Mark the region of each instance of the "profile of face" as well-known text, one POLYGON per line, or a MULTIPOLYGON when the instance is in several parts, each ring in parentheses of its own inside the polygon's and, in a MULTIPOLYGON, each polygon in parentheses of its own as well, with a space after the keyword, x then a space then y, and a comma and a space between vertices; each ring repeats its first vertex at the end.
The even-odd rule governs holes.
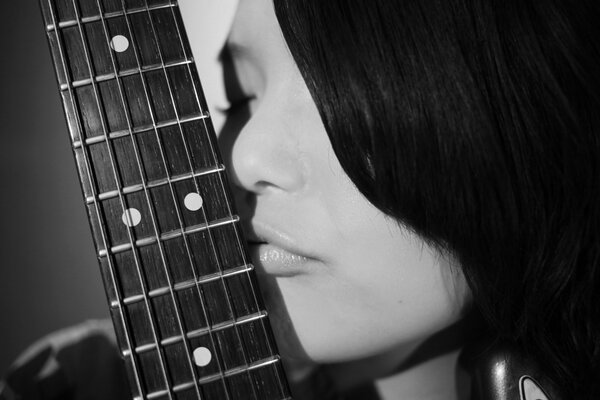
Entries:
POLYGON ((358 191, 342 169, 336 157, 316 107, 282 35, 270 0, 241 0, 229 35, 228 48, 236 82, 229 83, 228 96, 233 106, 219 139, 231 174, 238 209, 243 221, 280 350, 288 357, 319 362, 339 362, 364 358, 396 349, 409 351, 436 332, 459 320, 466 296, 462 274, 414 233, 370 204, 358 191))

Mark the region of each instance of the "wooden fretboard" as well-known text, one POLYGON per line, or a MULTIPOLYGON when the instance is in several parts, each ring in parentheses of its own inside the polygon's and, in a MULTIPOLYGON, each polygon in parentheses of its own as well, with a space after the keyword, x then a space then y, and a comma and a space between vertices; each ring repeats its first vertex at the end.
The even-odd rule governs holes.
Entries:
POLYGON ((291 398, 239 225, 239 220, 230 199, 225 171, 216 143, 214 132, 176 1, 164 0, 42 0, 42 8, 61 95, 105 287, 121 353, 126 363, 133 399, 235 399, 278 400, 291 398))

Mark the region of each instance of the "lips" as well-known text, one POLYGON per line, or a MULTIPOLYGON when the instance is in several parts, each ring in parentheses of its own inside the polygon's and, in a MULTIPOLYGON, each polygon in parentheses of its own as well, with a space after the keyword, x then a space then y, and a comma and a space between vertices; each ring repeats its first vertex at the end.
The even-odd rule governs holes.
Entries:
POLYGON ((309 271, 307 267, 311 259, 293 253, 268 243, 256 244, 258 243, 250 243, 249 248, 254 265, 258 267, 259 271, 263 272, 269 275, 285 277, 289 277, 307 273, 309 271))
POLYGON ((309 266, 318 260, 310 256, 296 245, 295 241, 287 235, 264 224, 258 223, 251 223, 245 222, 244 227, 251 255, 254 265, 258 267, 259 271, 263 272, 269 275, 291 277, 309 272, 309 266))

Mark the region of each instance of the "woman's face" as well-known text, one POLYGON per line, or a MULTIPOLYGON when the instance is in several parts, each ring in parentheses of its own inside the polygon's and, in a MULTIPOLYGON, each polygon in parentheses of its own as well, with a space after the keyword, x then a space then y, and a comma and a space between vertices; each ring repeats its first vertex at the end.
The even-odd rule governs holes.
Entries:
POLYGON ((370 204, 358 191, 343 171, 334 153, 316 107, 282 36, 270 0, 241 0, 229 37, 229 52, 237 83, 229 83, 229 97, 234 106, 220 138, 225 158, 229 165, 239 212, 244 222, 251 251, 281 350, 286 356, 323 362, 333 362, 362 358, 398 348, 410 349, 434 333, 458 320, 465 296, 462 274, 452 270, 449 264, 418 237, 370 204))

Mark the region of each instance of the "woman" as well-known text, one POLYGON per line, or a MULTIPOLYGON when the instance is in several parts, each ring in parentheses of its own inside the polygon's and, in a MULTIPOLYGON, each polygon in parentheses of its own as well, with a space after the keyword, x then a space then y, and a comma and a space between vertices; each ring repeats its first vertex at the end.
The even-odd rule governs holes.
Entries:
POLYGON ((243 197, 237 204, 254 204, 252 221, 258 225, 277 217, 284 236, 294 239, 300 255, 309 257, 299 276, 275 278, 298 339, 307 359, 319 362, 352 362, 343 375, 353 382, 392 374, 378 386, 385 398, 454 398, 454 367, 451 352, 393 375, 419 344, 428 339, 427 347, 443 340, 431 336, 474 310, 480 311, 493 336, 507 341, 545 366, 544 371, 569 398, 584 398, 594 393, 599 340, 596 332, 600 318, 594 309, 598 246, 597 175, 599 168, 597 129, 600 48, 589 40, 599 29, 590 16, 599 16, 599 6, 586 1, 576 7, 544 2, 401 1, 355 2, 275 1, 275 12, 285 40, 281 40, 274 18, 266 18, 260 29, 247 21, 270 14, 270 4, 242 2, 229 41, 242 89, 232 97, 249 109, 250 118, 233 144, 232 167, 243 197))
POLYGON ((479 372, 465 352, 464 368, 456 363, 461 349, 485 337, 541 371, 542 389, 558 398, 597 399, 600 352, 598 303, 599 221, 600 186, 596 183, 600 166, 599 120, 600 52, 597 43, 599 6, 590 1, 567 6, 566 2, 402 1, 329 1, 241 0, 223 60, 229 75, 230 118, 220 137, 233 180, 235 193, 281 350, 289 365, 289 376, 299 398, 326 398, 315 387, 363 398, 400 399, 467 399, 479 372))

